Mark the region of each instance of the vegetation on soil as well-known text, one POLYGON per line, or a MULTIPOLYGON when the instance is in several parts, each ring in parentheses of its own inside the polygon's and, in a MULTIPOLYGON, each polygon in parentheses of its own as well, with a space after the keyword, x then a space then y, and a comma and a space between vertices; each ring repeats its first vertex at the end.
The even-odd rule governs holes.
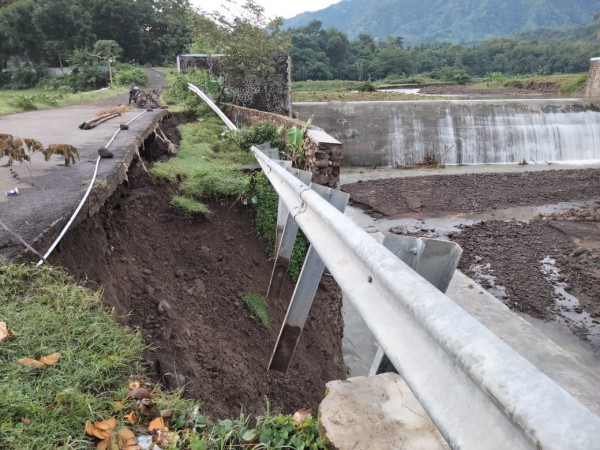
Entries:
POLYGON ((262 295, 254 293, 247 293, 241 296, 242 300, 247 307, 250 311, 261 323, 266 329, 270 328, 270 322, 268 312, 268 308, 266 299, 262 295))
POLYGON ((294 416, 270 413, 268 402, 266 415, 253 418, 242 414, 235 420, 226 419, 214 422, 202 413, 200 407, 192 401, 183 399, 178 392, 168 394, 144 380, 142 358, 144 345, 138 332, 119 325, 113 311, 102 304, 102 292, 92 291, 76 284, 73 279, 60 269, 10 264, 0 266, 0 359, 3 369, 0 373, 0 447, 4 449, 88 449, 93 442, 112 449, 140 449, 135 438, 153 441, 166 449, 233 449, 242 447, 256 449, 289 448, 322 449, 326 447, 318 431, 318 422, 304 410, 298 411, 294 416))

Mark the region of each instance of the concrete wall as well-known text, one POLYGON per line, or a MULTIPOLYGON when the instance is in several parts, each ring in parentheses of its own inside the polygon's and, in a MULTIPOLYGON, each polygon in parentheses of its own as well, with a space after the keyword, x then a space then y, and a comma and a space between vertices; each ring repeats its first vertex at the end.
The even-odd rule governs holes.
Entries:
POLYGON ((598 58, 592 58, 591 60, 589 74, 585 92, 585 98, 600 98, 600 57, 598 58))
POLYGON ((335 138, 344 143, 344 165, 380 166, 420 164, 429 155, 446 164, 473 164, 530 162, 600 160, 600 110, 589 101, 543 100, 484 100, 432 101, 425 100, 401 102, 359 102, 295 103, 293 109, 303 121, 314 115, 313 123, 325 129, 335 138))

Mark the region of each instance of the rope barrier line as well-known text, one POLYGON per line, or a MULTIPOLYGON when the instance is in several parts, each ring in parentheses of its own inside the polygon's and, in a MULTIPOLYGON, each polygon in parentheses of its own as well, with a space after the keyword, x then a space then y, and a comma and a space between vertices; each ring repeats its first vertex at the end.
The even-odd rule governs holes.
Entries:
MULTIPOLYGON (((46 260, 64 236, 70 227, 80 211, 88 197, 94 185, 96 178, 101 158, 99 155, 95 164, 93 176, 87 189, 83 197, 78 206, 67 223, 63 228, 61 232, 43 256, 43 259, 40 259, 35 266, 38 267, 44 263, 44 258, 46 260)), ((105 148, 108 148, 113 142, 118 134, 122 130, 118 129, 106 145, 105 148)), ((144 111, 126 123, 128 125, 137 119, 147 111, 144 111)))

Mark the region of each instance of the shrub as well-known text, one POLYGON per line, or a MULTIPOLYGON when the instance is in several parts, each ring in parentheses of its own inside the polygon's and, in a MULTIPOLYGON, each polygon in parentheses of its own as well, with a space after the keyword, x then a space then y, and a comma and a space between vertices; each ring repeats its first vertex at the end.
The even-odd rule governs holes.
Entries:
POLYGON ((270 121, 264 121, 262 122, 258 122, 247 128, 237 132, 230 132, 225 135, 226 139, 231 139, 244 150, 249 151, 252 145, 260 145, 264 143, 269 143, 272 148, 277 148, 281 151, 284 151, 286 147, 285 143, 281 135, 282 130, 276 126, 276 124, 270 121))
POLYGON ((136 67, 130 64, 118 64, 115 69, 115 83, 122 85, 129 85, 133 83, 139 86, 146 86, 148 82, 148 76, 144 70, 138 67, 136 67))

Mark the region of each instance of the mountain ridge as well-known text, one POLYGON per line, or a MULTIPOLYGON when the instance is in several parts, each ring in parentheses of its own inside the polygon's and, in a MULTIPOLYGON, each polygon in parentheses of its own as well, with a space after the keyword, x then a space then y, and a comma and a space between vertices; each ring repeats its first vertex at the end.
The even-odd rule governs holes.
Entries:
POLYGON ((334 27, 346 33, 353 39, 361 33, 365 33, 377 38, 383 38, 387 36, 402 36, 408 45, 430 42, 454 42, 462 44, 476 43, 482 40, 533 31, 539 28, 558 28, 576 25, 590 25, 594 15, 600 8, 596 0, 571 0, 566 8, 564 0, 423 0, 418 2, 411 0, 344 0, 318 11, 303 13, 284 21, 284 28, 303 26, 314 20, 321 20, 323 28, 334 27))

